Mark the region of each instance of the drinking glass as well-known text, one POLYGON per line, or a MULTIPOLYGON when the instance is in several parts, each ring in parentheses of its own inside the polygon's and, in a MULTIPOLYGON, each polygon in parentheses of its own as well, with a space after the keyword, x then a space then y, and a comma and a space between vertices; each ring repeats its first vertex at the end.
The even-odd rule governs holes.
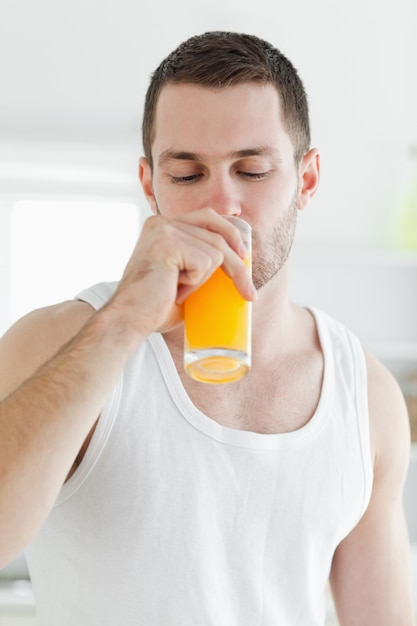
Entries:
MULTIPOLYGON (((239 380, 249 372, 251 364, 251 303, 242 297, 231 279, 219 267, 208 280, 187 298, 184 304, 184 366, 187 373, 196 380, 207 383, 225 383, 239 380)), ((232 216, 224 216, 240 230, 243 241, 247 249, 247 256, 242 262, 251 270, 251 226, 243 219, 232 216)))

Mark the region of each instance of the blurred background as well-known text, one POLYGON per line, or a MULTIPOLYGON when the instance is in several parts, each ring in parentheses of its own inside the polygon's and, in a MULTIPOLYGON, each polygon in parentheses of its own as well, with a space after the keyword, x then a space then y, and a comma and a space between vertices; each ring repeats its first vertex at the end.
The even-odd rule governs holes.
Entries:
MULTIPOLYGON (((34 308, 72 297, 93 282, 118 279, 148 211, 137 180, 137 164, 142 152, 140 133, 143 99, 151 72, 167 53, 188 36, 214 29, 244 31, 266 38, 290 58, 299 71, 309 95, 313 143, 322 153, 322 178, 320 190, 300 219, 293 261, 293 298, 323 308, 349 325, 398 377, 409 405, 413 434, 417 442, 417 3, 413 0, 355 0, 342 4, 326 0, 259 0, 255 3, 245 0, 152 2, 96 0, 2 0, 0 14, 0 335, 19 317, 34 308)), ((34 604, 22 557, 0 574, 0 626, 33 619, 34 604)), ((417 541, 417 457, 414 443, 405 497, 407 517, 414 546, 417 541)))

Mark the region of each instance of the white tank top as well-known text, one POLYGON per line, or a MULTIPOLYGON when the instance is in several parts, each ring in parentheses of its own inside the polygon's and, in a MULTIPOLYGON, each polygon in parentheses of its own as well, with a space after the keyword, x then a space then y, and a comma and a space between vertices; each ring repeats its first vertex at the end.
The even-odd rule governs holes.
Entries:
MULTIPOLYGON (((132 356, 106 405, 84 459, 72 478, 65 484, 46 523, 26 552, 36 599, 39 626, 323 626, 325 620, 326 588, 333 554, 340 541, 355 527, 368 505, 372 484, 365 360, 357 338, 320 311, 313 310, 324 355, 324 377, 319 405, 312 419, 302 429, 282 434, 261 434, 222 427, 194 407, 184 389, 165 342, 160 334, 151 335, 132 356)), ((116 284, 100 284, 76 296, 98 308, 111 296, 116 284)))

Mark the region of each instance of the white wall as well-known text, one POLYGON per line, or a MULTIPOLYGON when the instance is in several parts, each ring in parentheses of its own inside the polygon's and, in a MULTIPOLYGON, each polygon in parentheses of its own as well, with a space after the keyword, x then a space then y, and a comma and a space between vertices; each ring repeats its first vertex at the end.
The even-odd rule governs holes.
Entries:
MULTIPOLYGON (((58 159, 72 158, 59 150, 60 141, 121 141, 138 150, 129 152, 134 162, 141 151, 139 132, 143 95, 151 72, 164 55, 185 37, 214 28, 249 31, 269 39, 293 60, 303 78, 310 96, 314 144, 322 150, 322 184, 320 192, 300 222, 299 238, 303 242, 371 246, 391 246, 397 244, 395 230, 403 192, 410 180, 413 164, 409 151, 417 142, 417 4, 412 0, 353 0, 348 3, 336 3, 331 0, 257 0, 213 0, 209 3, 196 3, 191 0, 161 1, 146 3, 135 0, 74 0, 70 3, 54 0, 3 0, 0 23, 1 98, 0 103, 0 168, 9 157, 3 145, 6 138, 35 141, 36 158, 42 158, 42 147, 59 152, 58 159)), ((24 145, 12 158, 15 163, 26 158, 24 145)), ((111 148, 103 144, 102 157, 108 154, 111 162, 111 148)))

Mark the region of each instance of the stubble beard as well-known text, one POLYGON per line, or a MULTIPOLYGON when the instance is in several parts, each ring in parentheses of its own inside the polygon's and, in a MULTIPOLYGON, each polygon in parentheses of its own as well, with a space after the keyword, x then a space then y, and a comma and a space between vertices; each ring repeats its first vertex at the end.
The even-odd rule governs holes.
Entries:
POLYGON ((293 243, 295 235, 298 214, 296 198, 295 194, 286 212, 265 240, 261 239, 255 230, 253 233, 253 248, 254 252, 253 259, 252 276, 255 288, 259 290, 272 280, 284 266, 289 256, 293 243))

